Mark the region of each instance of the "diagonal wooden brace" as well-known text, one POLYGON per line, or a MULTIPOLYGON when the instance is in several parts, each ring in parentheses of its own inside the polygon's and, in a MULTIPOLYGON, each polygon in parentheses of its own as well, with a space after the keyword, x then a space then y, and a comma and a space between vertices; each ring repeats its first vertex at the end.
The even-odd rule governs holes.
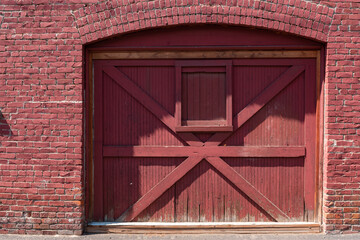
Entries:
POLYGON ((240 190, 259 206, 263 209, 272 217, 277 221, 289 220, 290 218, 273 203, 256 189, 252 184, 245 179, 230 166, 222 159, 218 157, 206 157, 205 159, 216 169, 220 172, 232 183, 240 190))
POLYGON ((143 211, 149 206, 179 180, 187 173, 199 163, 203 158, 201 157, 189 157, 178 166, 171 172, 162 180, 158 183, 135 203, 122 214, 116 221, 125 222, 131 221, 139 215, 143 211))
MULTIPOLYGON (((304 66, 294 66, 286 71, 273 82, 259 95, 254 99, 233 118, 234 132, 242 126, 246 122, 251 118, 261 109, 276 96, 284 89, 293 81, 305 70, 304 66)), ((231 134, 216 133, 209 139, 205 145, 209 146, 211 145, 215 146, 220 144, 228 138, 231 134)))
POLYGON ((108 75, 120 86, 125 90, 140 103, 144 106, 157 117, 169 128, 173 131, 175 131, 175 118, 171 115, 160 105, 151 97, 134 83, 124 74, 113 66, 104 66, 103 71, 108 75))
MULTIPOLYGON (((157 102, 150 96, 144 91, 140 88, 130 79, 123 73, 117 69, 113 66, 104 66, 103 71, 108 75, 121 87, 127 92, 135 99, 153 114, 174 133, 176 133, 175 128, 175 118, 170 114, 157 102)), ((186 142, 191 141, 198 145, 203 145, 201 141, 192 133, 185 133, 187 134, 177 135, 182 141, 186 142)))

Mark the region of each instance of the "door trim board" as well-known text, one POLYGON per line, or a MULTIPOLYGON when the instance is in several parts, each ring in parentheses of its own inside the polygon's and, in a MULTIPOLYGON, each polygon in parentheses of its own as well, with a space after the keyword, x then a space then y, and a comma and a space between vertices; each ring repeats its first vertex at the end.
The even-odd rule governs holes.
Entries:
MULTIPOLYGON (((124 59, 169 59, 173 58, 180 59, 184 58, 195 59, 222 58, 235 58, 244 60, 254 58, 271 58, 275 61, 281 61, 285 58, 295 59, 310 58, 316 59, 316 82, 317 87, 316 92, 317 96, 316 123, 317 132, 316 161, 316 196, 315 203, 316 207, 314 212, 315 218, 319 223, 264 223, 228 223, 228 225, 213 223, 197 228, 188 228, 184 226, 181 232, 196 233, 196 229, 205 233, 209 232, 230 233, 288 233, 303 232, 309 233, 321 231, 322 213, 322 182, 321 184, 323 147, 323 108, 324 102, 322 89, 323 85, 322 79, 324 78, 323 73, 324 69, 323 50, 231 50, 222 51, 220 49, 203 51, 174 50, 156 51, 129 50, 123 51, 95 50, 90 48, 85 50, 86 53, 85 58, 86 62, 85 75, 86 80, 84 86, 87 102, 86 106, 84 110, 87 116, 86 125, 85 136, 87 148, 85 155, 87 160, 85 173, 86 177, 86 207, 87 219, 91 219, 93 215, 93 186, 94 182, 93 175, 93 125, 93 101, 94 93, 93 78, 94 70, 93 61, 99 59, 107 60, 124 59)), ((93 222, 88 225, 87 230, 93 232, 107 232, 141 233, 144 228, 140 225, 132 223, 110 223, 102 222, 101 225, 97 225, 93 222)), ((154 228, 145 229, 144 232, 174 233, 173 231, 177 229, 167 223, 162 227, 157 223, 149 223, 154 228)))
POLYGON ((223 234, 265 234, 288 233, 321 233, 321 226, 319 223, 299 222, 284 222, 280 223, 268 222, 246 222, 242 223, 236 222, 220 222, 216 223, 194 222, 173 223, 141 222, 125 222, 121 223, 113 222, 90 222, 85 230, 90 233, 106 233, 129 234, 198 234, 212 234, 216 233, 223 234))

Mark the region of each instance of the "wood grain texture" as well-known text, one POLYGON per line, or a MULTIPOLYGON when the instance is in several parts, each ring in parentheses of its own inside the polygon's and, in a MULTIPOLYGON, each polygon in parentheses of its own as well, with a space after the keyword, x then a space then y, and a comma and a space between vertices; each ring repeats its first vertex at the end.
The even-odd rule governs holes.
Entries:
POLYGON ((132 221, 136 217, 143 211, 152 203, 157 199, 167 190, 172 186, 189 171, 199 163, 203 159, 199 157, 189 157, 177 167, 162 180, 157 184, 149 191, 144 195, 133 205, 124 212, 120 217, 115 220, 118 221, 132 221))
POLYGON ((282 90, 300 74, 300 73, 304 71, 304 66, 293 66, 288 70, 284 73, 269 86, 249 104, 234 117, 233 121, 235 129, 239 128, 264 106, 282 90))
POLYGON ((150 111, 156 115, 168 127, 173 131, 175 126, 175 121, 174 117, 170 115, 167 111, 150 97, 142 90, 137 86, 125 75, 112 66, 105 66, 103 71, 107 74, 122 87, 131 95, 150 111))
MULTIPOLYGON (((305 109, 305 81, 306 77, 308 60, 274 60, 275 66, 270 64, 264 59, 249 59, 243 62, 238 59, 232 67, 233 79, 232 92, 235 126, 234 131, 215 133, 215 129, 204 127, 204 132, 177 132, 176 110, 176 61, 167 62, 163 59, 156 65, 154 60, 126 60, 126 64, 121 65, 124 60, 108 61, 96 60, 103 64, 102 86, 103 90, 103 119, 94 124, 102 123, 103 136, 101 165, 105 164, 103 179, 96 187, 103 186, 103 220, 134 221, 206 222, 299 221, 309 221, 312 209, 303 203, 313 199, 314 193, 306 187, 304 177, 308 155, 304 132, 304 119, 313 113, 305 109), (239 114, 245 121, 239 125, 239 114), (185 158, 198 160, 189 163, 185 158), (305 190, 309 193, 307 198, 304 194, 305 190)), ((306 184, 312 184, 313 179, 309 179, 306 184)), ((202 124, 201 120, 196 120, 195 124, 202 124)), ((308 89, 313 87, 309 81, 308 89)), ((309 104, 314 96, 310 95, 309 104)))
POLYGON ((103 157, 128 157, 130 156, 135 157, 177 157, 200 156, 204 157, 211 156, 236 157, 301 157, 305 156, 305 147, 253 147, 231 146, 209 146, 205 146, 200 148, 198 146, 172 147, 141 146, 121 147, 117 147, 105 146, 103 150, 103 157))
POLYGON ((176 73, 176 106, 175 110, 176 128, 176 132, 211 132, 232 131, 232 94, 231 90, 232 80, 232 60, 188 60, 186 61, 175 61, 176 73))
POLYGON ((291 219, 265 196, 258 191, 254 186, 245 179, 231 167, 227 164, 221 159, 217 157, 206 157, 205 159, 220 172, 227 178, 237 187, 248 196, 257 204, 273 217, 277 221, 287 221, 291 219))
POLYGON ((124 234, 128 233, 143 234, 211 234, 266 234, 289 233, 321 233, 321 228, 320 224, 314 223, 292 224, 263 224, 259 223, 255 224, 233 224, 229 223, 225 224, 212 224, 210 223, 206 225, 194 224, 182 225, 184 224, 171 225, 173 224, 165 225, 150 224, 144 225, 129 224, 119 225, 112 224, 106 225, 89 224, 86 231, 90 233, 120 233, 124 234))
POLYGON ((218 58, 282 58, 312 58, 316 57, 316 51, 297 51, 293 50, 275 51, 228 51, 223 51, 133 51, 103 52, 93 53, 93 59, 158 59, 182 59, 191 58, 195 59, 218 58))
POLYGON ((95 83, 94 88, 94 120, 96 124, 94 128, 94 204, 96 207, 96 212, 94 209, 93 219, 98 220, 103 219, 103 208, 104 204, 103 199, 104 192, 103 185, 103 175, 104 171, 103 166, 103 127, 102 129, 103 121, 103 86, 101 80, 103 77, 103 71, 101 66, 97 66, 95 69, 94 74, 95 83))

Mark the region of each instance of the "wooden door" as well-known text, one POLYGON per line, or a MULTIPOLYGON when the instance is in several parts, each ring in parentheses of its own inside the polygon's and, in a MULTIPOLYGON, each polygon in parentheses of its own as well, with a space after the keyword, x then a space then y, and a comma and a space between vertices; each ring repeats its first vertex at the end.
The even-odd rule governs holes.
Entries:
POLYGON ((110 60, 94 60, 94 208, 93 221, 188 222, 265 222, 314 221, 315 195, 315 142, 316 138, 315 111, 316 102, 315 59, 224 59, 220 61, 211 59, 200 60, 186 59, 110 60))

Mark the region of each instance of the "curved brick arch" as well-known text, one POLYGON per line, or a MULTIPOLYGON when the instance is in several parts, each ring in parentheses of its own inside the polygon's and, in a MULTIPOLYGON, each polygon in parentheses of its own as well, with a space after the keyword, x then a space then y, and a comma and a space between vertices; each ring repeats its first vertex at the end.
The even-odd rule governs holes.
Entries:
POLYGON ((314 2, 302 0, 267 0, 263 1, 245 0, 231 1, 215 0, 211 1, 202 0, 189 4, 185 1, 169 0, 157 0, 152 2, 144 1, 138 1, 131 3, 128 1, 111 1, 104 3, 89 5, 74 12, 76 22, 81 38, 83 44, 89 43, 98 40, 117 34, 149 28, 180 24, 203 23, 212 23, 251 26, 286 32, 313 39, 320 41, 326 42, 334 13, 334 9, 324 5, 314 2))

